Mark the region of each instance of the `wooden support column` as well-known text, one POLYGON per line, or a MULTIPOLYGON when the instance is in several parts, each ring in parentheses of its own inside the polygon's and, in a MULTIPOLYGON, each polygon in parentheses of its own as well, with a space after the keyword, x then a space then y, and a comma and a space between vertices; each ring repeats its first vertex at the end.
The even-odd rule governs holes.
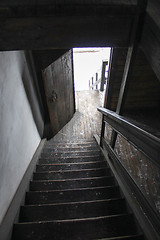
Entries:
POLYGON ((98 90, 98 82, 97 84, 98 78, 98 73, 96 73, 96 84, 97 82, 96 86, 96 90, 98 90))
MULTIPOLYGON (((116 113, 118 114, 122 114, 123 112, 125 102, 129 85, 132 72, 135 61, 137 50, 139 45, 140 39, 142 33, 144 21, 144 17, 147 4, 147 0, 139 0, 137 6, 137 14, 136 14, 134 23, 131 35, 130 42, 130 47, 129 45, 127 56, 122 80, 120 90, 117 106, 116 113)), ((110 144, 112 148, 114 148, 117 137, 117 131, 116 133, 113 129, 112 134, 110 144)))
POLYGON ((94 82, 94 78, 92 76, 92 90, 94 90, 93 84, 94 82))
POLYGON ((102 71, 101 78, 101 82, 100 91, 104 91, 105 77, 105 72, 106 66, 108 63, 108 61, 103 61, 102 66, 102 71))
POLYGON ((111 95, 111 91, 112 91, 110 88, 110 83, 111 75, 113 70, 112 67, 113 62, 114 48, 111 48, 110 54, 110 58, 108 72, 108 79, 107 86, 105 94, 104 107, 104 108, 108 108, 106 109, 110 108, 111 95), (110 89, 110 91, 108 90, 110 89))

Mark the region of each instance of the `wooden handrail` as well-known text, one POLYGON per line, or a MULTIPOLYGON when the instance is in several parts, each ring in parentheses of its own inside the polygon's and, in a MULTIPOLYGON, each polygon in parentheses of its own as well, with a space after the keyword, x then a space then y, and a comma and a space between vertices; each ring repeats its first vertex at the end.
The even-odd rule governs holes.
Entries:
MULTIPOLYGON (((147 130, 140 127, 138 124, 136 125, 130 120, 117 114, 114 112, 104 108, 98 108, 98 112, 99 110, 103 115, 103 121, 108 123, 114 130, 122 136, 129 142, 134 145, 137 149, 144 153, 150 160, 160 167, 160 138, 152 134, 152 130, 148 128, 147 130)), ((103 142, 102 138, 100 142, 103 142)))

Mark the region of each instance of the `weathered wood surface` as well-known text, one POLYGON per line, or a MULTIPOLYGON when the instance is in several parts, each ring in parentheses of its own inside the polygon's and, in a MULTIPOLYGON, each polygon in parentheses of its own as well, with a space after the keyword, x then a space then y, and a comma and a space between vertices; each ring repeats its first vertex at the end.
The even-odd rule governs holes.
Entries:
POLYGON ((95 90, 91 90, 87 91, 84 91, 76 92, 76 108, 77 110, 70 122, 52 139, 51 138, 50 142, 59 141, 73 141, 87 139, 92 139, 94 134, 96 134, 100 135, 101 127, 101 114, 97 111, 97 107, 102 106, 103 102, 102 98, 103 98, 102 94, 95 90))
POLYGON ((123 47, 128 46, 130 29, 132 22, 132 17, 128 16, 118 16, 114 17, 110 16, 82 16, 76 15, 78 16, 46 17, 41 17, 37 18, 33 17, 23 18, 15 18, 1 19, 0 26, 0 33, 1 37, 0 42, 0 50, 7 50, 30 49, 46 49, 51 48, 56 49, 60 48, 64 49, 70 49, 74 47, 94 47, 119 46, 123 47))
MULTIPOLYGON (((130 30, 132 26, 133 20, 135 14, 137 1, 133 0, 131 1, 123 0, 113 1, 107 0, 97 1, 85 1, 79 0, 75 1, 71 0, 65 1, 49 1, 20 1, 2 0, 0 3, 0 16, 1 20, 0 27, 0 33, 1 37, 0 42, 0 50, 33 49, 64 48, 95 46, 128 46, 130 38, 130 30)), ((159 16, 160 8, 160 2, 157 0, 148 0, 148 4, 147 8, 144 28, 141 40, 141 46, 153 68, 158 78, 160 79, 159 57, 160 53, 160 20, 159 16)))
MULTIPOLYGON (((129 112, 127 111, 133 110, 154 109, 159 108, 160 100, 160 85, 158 80, 156 76, 148 62, 143 52, 139 50, 136 57, 135 63, 130 81, 130 85, 129 85, 125 103, 124 108, 124 113, 129 112)), ((111 69, 107 90, 106 100, 107 108, 115 111, 118 99, 118 96, 125 63, 126 53, 126 49, 122 49, 114 49, 112 58, 111 69)))
POLYGON ((125 0, 113 1, 75 1, 53 1, 50 0, 46 1, 0 1, 0 17, 1 21, 0 26, 0 33, 1 37, 0 42, 0 50, 27 49, 33 49, 64 48, 69 49, 73 47, 102 46, 128 46, 130 30, 135 12, 136 0, 129 1, 125 0))
POLYGON ((129 1, 127 0, 96 0, 92 1, 86 0, 88 1, 76 0, 77 1, 71 0, 65 0, 67 1, 62 0, 56 1, 58 0, 36 1, 29 1, 31 0, 26 1, 22 0, 23 1, 2 0, 0 3, 0 17, 15 17, 19 16, 23 17, 30 16, 52 16, 75 15, 79 14, 83 15, 102 14, 116 14, 114 13, 121 14, 129 14, 134 13, 136 2, 136 0, 129 1))
MULTIPOLYGON (((125 138, 126 138, 128 142, 131 142, 134 146, 145 154, 150 160, 151 161, 156 164, 160 167, 159 161, 160 149, 160 139, 154 134, 155 130, 145 126, 139 123, 136 123, 132 120, 120 116, 114 112, 106 109, 104 108, 98 108, 99 111, 103 114, 104 114, 104 121, 110 124, 113 129, 125 138)), ((116 139, 113 141, 116 142, 116 139)))
POLYGON ((72 51, 70 50, 60 58, 53 63, 43 71, 45 89, 47 101, 52 129, 54 135, 59 131, 60 131, 63 126, 72 118, 75 110, 74 88, 73 73, 73 58, 72 51))

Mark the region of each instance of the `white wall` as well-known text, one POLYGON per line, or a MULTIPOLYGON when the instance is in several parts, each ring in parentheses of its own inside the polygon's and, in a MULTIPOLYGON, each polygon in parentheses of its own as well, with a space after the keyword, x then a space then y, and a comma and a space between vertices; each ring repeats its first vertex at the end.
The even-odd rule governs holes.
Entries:
POLYGON ((22 79, 23 73, 25 70, 27 64, 26 63, 25 56, 23 51, 16 51, 12 52, 0 52, 0 223, 2 221, 14 195, 29 164, 35 151, 39 144, 41 140, 35 124, 23 84, 22 79))
POLYGON ((73 49, 74 63, 74 74, 75 86, 75 90, 78 91, 89 90, 89 81, 94 75, 94 78, 97 71, 99 74, 98 78, 102 77, 101 76, 102 62, 104 60, 109 60, 110 56, 110 48, 75 48, 73 49))

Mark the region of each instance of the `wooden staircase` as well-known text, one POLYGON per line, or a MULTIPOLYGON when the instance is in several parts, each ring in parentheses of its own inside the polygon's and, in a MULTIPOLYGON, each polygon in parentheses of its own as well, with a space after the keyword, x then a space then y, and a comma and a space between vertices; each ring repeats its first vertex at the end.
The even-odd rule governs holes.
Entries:
POLYGON ((110 240, 123 239, 141 240, 144 239, 140 231, 135 222, 134 217, 129 211, 124 199, 121 194, 118 186, 98 146, 94 140, 87 140, 74 143, 65 142, 61 143, 47 143, 45 146, 33 177, 33 179, 30 183, 30 191, 26 193, 26 198, 25 205, 21 207, 19 223, 14 225, 12 240, 66 240, 71 239, 76 240, 99 239, 106 239, 110 240))

